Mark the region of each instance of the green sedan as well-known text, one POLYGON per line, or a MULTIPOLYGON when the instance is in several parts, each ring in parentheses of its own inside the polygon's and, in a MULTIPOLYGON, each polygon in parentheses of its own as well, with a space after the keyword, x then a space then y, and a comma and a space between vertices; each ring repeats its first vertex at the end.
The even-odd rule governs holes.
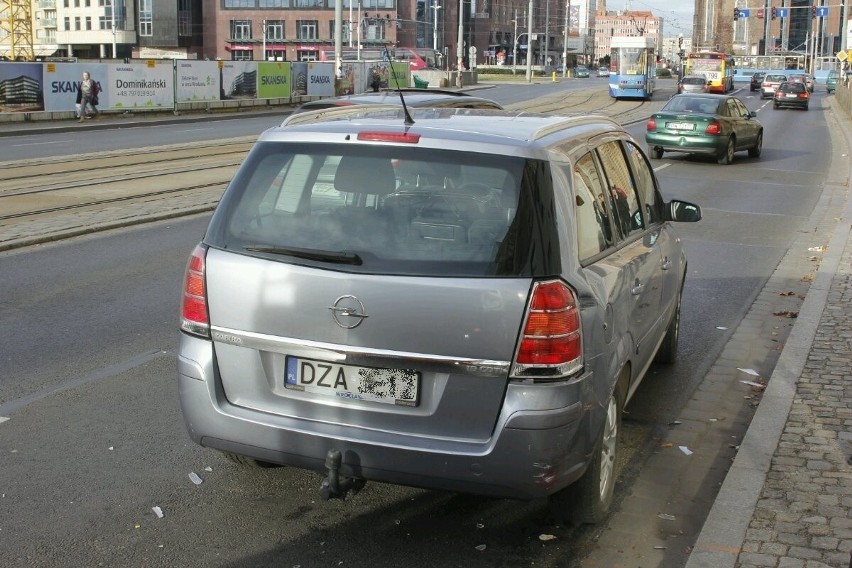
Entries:
POLYGON ((715 156, 719 164, 729 164, 737 151, 747 150, 750 157, 757 158, 762 153, 763 127, 756 117, 756 113, 749 111, 739 98, 727 95, 701 94, 680 94, 672 97, 660 111, 652 115, 646 124, 646 140, 652 157, 660 160, 665 152, 680 152, 698 154, 707 154, 715 156))

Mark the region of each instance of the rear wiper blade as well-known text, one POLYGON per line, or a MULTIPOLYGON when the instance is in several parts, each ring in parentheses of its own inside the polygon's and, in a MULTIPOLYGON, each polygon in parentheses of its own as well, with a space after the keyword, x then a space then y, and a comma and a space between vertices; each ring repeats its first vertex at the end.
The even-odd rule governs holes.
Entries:
POLYGON ((356 253, 345 251, 329 251, 271 246, 246 246, 246 251, 291 256, 299 258, 343 264, 360 265, 363 263, 363 259, 356 253))

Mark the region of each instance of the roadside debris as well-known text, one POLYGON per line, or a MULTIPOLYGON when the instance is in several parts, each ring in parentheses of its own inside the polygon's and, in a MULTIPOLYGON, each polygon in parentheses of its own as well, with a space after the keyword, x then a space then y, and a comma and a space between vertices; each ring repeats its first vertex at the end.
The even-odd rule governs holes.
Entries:
POLYGON ((742 380, 740 382, 747 385, 760 389, 765 389, 766 385, 752 381, 742 380))
POLYGON ((780 292, 779 295, 782 296, 794 296, 795 294, 795 292, 791 291, 788 291, 784 292, 780 292))
POLYGON ((727 330, 728 328, 729 327, 721 326, 716 326, 716 329, 721 330, 727 330))
POLYGON ((808 248, 809 253, 810 252, 825 252, 825 251, 827 247, 820 245, 822 246, 817 246, 808 248))
POLYGON ((750 369, 738 368, 737 370, 753 376, 760 376, 758 372, 752 369, 750 369))
POLYGON ((773 312, 773 315, 785 317, 790 318, 797 318, 799 313, 798 311, 786 310, 779 310, 781 311, 773 312))
POLYGON ((478 551, 482 551, 486 550, 487 546, 484 544, 482 544, 477 546, 474 548, 478 551))
POLYGON ((539 540, 544 542, 554 540, 557 538, 555 535, 547 534, 543 534, 539 535, 539 540))
POLYGON ((155 514, 158 518, 163 518, 164 514, 160 506, 155 506, 151 508, 155 514))
POLYGON ((196 485, 200 485, 203 481, 195 472, 190 472, 188 476, 191 481, 196 485))
POLYGON ((679 446, 679 448, 685 455, 689 456, 693 454, 693 452, 686 446, 679 446))
POLYGON ((675 521, 676 517, 673 515, 661 513, 657 515, 659 516, 658 517, 664 520, 675 521))

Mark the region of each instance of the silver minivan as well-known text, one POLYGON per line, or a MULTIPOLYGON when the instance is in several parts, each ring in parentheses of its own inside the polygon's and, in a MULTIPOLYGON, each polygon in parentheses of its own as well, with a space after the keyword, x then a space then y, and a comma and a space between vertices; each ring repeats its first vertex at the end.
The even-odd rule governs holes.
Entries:
POLYGON ((558 514, 583 522, 600 522, 612 500, 621 413, 653 361, 671 362, 676 356, 681 294, 687 272, 684 251, 670 221, 699 221, 700 207, 683 201, 663 202, 652 168, 638 143, 616 123, 599 116, 546 116, 505 110, 364 108, 298 116, 262 134, 223 195, 203 239, 189 258, 182 295, 178 373, 180 400, 190 438, 243 464, 266 466, 280 464, 316 470, 325 477, 318 485, 324 497, 342 497, 368 480, 522 500, 549 496, 558 514))

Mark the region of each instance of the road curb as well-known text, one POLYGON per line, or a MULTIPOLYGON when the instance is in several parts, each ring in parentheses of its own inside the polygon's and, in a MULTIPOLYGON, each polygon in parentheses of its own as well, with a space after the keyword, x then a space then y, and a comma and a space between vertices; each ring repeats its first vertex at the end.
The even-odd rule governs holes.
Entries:
MULTIPOLYGON (((823 190, 830 195, 846 192, 844 210, 837 222, 815 278, 809 288, 799 314, 782 351, 760 403, 690 555, 686 568, 733 568, 736 564, 780 438, 786 424, 796 391, 796 386, 806 363, 824 310, 828 302, 828 293, 850 237, 850 221, 852 217, 852 205, 848 185, 852 170, 849 162, 836 166, 833 159, 831 170, 846 168, 840 178, 846 180, 846 184, 828 183, 823 190)), ((840 127, 841 142, 845 144, 847 157, 852 144, 848 121, 832 98, 829 103, 840 127)), ((831 212, 820 212, 809 220, 811 225, 822 222, 831 212)))

